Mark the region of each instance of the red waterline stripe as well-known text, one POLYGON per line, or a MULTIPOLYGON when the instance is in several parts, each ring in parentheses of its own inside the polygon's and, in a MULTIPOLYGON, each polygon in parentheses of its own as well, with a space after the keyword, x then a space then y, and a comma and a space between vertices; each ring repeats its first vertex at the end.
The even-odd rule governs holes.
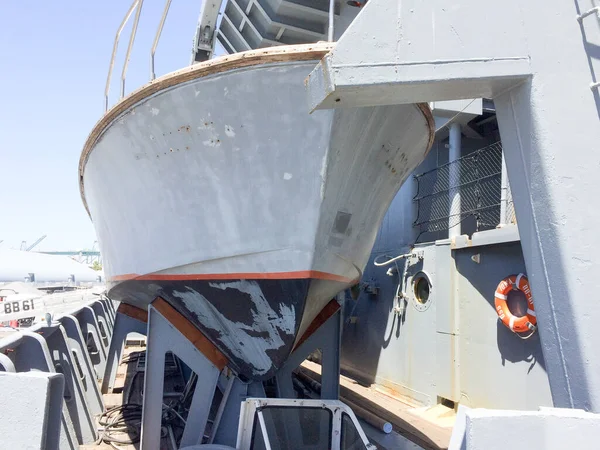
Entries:
POLYGON ((229 273, 207 274, 149 274, 145 275, 133 274, 127 274, 110 277, 109 281, 145 280, 152 281, 159 281, 163 280, 167 281, 186 280, 225 280, 248 279, 272 279, 276 280, 285 279, 306 279, 310 278, 319 279, 349 283, 356 280, 338 275, 319 271, 296 271, 292 272, 256 273, 229 273))

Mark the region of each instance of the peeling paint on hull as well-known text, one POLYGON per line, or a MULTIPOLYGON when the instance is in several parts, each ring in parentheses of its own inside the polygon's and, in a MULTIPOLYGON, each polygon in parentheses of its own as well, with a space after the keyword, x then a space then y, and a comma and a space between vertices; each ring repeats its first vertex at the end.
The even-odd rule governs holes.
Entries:
MULTIPOLYGON (((247 379, 268 379, 282 366, 292 350, 311 285, 324 280, 305 279, 289 280, 235 280, 214 282, 201 280, 171 281, 160 280, 151 283, 133 280, 120 283, 110 291, 111 297, 117 299, 128 299, 131 304, 131 295, 139 295, 140 290, 146 292, 149 297, 161 296, 203 332, 209 339, 223 351, 231 362, 231 367, 247 379)), ((330 291, 338 291, 345 286, 341 282, 327 281, 332 284, 330 291)))

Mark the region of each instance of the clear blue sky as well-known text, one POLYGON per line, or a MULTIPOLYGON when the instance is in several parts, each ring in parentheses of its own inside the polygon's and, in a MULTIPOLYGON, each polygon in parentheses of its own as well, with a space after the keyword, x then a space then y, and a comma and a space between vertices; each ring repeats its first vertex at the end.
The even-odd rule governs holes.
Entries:
MULTIPOLYGON (((82 204, 78 190, 77 169, 80 152, 89 132, 103 113, 103 94, 115 33, 132 0, 65 0, 54 2, 34 0, 5 0, 0 2, 0 238, 0 248, 19 248, 22 239, 30 244, 41 235, 48 234, 46 240, 39 245, 38 250, 75 250, 91 248, 96 238, 93 226, 82 204)), ((156 69, 158 76, 188 65, 201 1, 176 1, 172 4, 157 52, 156 69)), ((164 0, 145 0, 128 71, 126 92, 130 92, 148 81, 150 70, 149 57, 153 39, 164 5, 164 0)), ((111 105, 118 99, 120 74, 131 27, 129 23, 122 36, 111 88, 111 105)))

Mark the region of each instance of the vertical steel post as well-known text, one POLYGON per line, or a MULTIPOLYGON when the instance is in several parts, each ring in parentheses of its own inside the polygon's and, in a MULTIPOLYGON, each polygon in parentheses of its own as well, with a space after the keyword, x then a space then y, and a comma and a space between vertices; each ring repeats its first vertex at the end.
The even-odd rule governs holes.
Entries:
POLYGON ((449 217, 449 232, 448 237, 453 238, 461 235, 461 219, 460 215, 461 209, 460 182, 460 170, 461 144, 461 131, 460 124, 456 123, 452 123, 449 128, 449 217), (458 214, 457 220, 452 216, 458 214))

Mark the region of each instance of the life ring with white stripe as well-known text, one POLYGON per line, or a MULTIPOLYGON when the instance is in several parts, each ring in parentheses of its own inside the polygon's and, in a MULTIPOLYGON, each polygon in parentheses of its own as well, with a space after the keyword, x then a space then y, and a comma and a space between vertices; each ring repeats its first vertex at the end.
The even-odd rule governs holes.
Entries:
POLYGON ((520 333, 529 331, 533 333, 536 329, 537 320, 531 291, 527 277, 521 273, 507 277, 500 282, 495 292, 495 306, 498 316, 504 325, 512 331, 516 333, 520 333), (526 315, 519 317, 512 314, 507 303, 508 294, 512 289, 521 291, 524 294, 527 301, 527 311, 526 315))

